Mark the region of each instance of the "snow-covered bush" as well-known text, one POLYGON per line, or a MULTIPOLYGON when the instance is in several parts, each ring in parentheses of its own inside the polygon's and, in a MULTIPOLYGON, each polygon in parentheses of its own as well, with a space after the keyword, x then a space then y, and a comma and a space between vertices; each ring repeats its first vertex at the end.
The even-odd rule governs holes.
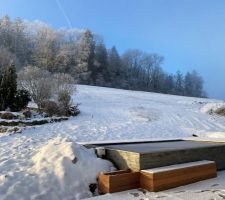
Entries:
POLYGON ((69 115, 72 116, 78 116, 76 115, 80 114, 80 112, 79 107, 78 109, 79 104, 72 106, 69 108, 69 115))
POLYGON ((51 75, 48 71, 40 69, 40 68, 32 66, 28 66, 24 68, 23 69, 23 70, 19 72, 18 77, 18 86, 23 89, 28 90, 31 96, 31 97, 35 103, 37 103, 38 106, 45 100, 51 99, 52 93, 51 75))
POLYGON ((61 91, 60 93, 59 91, 58 98, 59 105, 60 107, 63 114, 64 112, 64 115, 69 115, 69 111, 71 104, 71 95, 66 91, 61 91))
POLYGON ((9 120, 13 119, 17 119, 17 116, 10 112, 5 112, 0 114, 1 119, 5 119, 9 120))
POLYGON ((225 103, 223 102, 216 102, 214 103, 208 103, 203 106, 200 110, 202 111, 200 112, 211 114, 211 115, 215 114, 223 116, 225 116, 225 103))
POLYGON ((50 116, 57 115, 69 115, 70 108, 72 104, 71 96, 75 89, 75 83, 74 79, 71 75, 63 73, 53 74, 45 70, 38 68, 39 67, 28 66, 23 69, 18 75, 19 79, 19 86, 20 88, 28 90, 33 100, 38 106, 39 109, 45 112, 50 116))
POLYGON ((54 95, 55 95, 59 105, 61 115, 69 115, 70 108, 72 105, 72 101, 71 97, 72 93, 76 90, 74 78, 71 75, 63 73, 57 73, 59 74, 54 74, 53 78, 54 90, 54 95))
POLYGON ((217 114, 221 116, 225 116, 225 107, 220 107, 222 108, 218 108, 215 112, 215 114, 217 114))
POLYGON ((75 85, 75 81, 73 77, 69 74, 63 73, 56 73, 58 74, 53 74, 52 80, 52 84, 54 88, 54 94, 58 96, 58 94, 62 92, 62 91, 66 92, 65 91, 70 95, 72 95, 72 94, 76 88, 75 85))

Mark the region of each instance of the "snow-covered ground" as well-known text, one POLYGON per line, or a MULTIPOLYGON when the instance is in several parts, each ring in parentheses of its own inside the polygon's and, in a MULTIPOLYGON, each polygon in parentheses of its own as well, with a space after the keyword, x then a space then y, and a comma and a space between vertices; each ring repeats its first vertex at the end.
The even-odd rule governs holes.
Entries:
MULTIPOLYGON (((216 115, 209 115, 207 112, 212 106, 224 104, 224 102, 216 100, 183 97, 143 92, 138 92, 106 88, 86 86, 80 85, 73 101, 80 104, 81 115, 72 118, 67 121, 39 126, 26 128, 21 134, 9 135, 0 134, 0 199, 50 199, 78 199, 92 195, 88 192, 87 185, 92 182, 98 171, 106 171, 110 170, 110 163, 97 159, 93 153, 85 150, 74 142, 113 140, 140 139, 160 139, 192 137, 193 134, 203 137, 213 138, 225 138, 225 117, 221 117, 216 115), (78 161, 75 165, 72 161, 77 155, 78 161), (77 166, 80 160, 81 165, 77 166), (78 152, 86 152, 81 154, 78 152)), ((219 180, 225 177, 222 171, 219 175, 219 180)), ((177 192, 169 192, 169 195, 176 196, 177 192)), ((155 194, 147 194, 155 198, 155 194)), ((225 189, 222 185, 219 189, 225 189)), ((185 186, 182 190, 186 191, 185 186)))

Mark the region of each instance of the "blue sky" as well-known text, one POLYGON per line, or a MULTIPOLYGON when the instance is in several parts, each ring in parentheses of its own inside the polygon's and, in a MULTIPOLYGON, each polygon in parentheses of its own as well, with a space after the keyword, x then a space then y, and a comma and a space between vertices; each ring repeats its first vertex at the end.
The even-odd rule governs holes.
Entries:
POLYGON ((7 14, 12 18, 19 17, 28 20, 40 20, 45 22, 55 28, 65 27, 82 28, 88 28, 97 33, 103 36, 107 47, 116 46, 121 53, 130 48, 136 48, 152 53, 158 53, 166 57, 163 68, 169 72, 176 72, 178 69, 184 72, 195 69, 202 75, 205 81, 205 88, 210 98, 216 98, 225 99, 225 91, 224 87, 225 83, 225 0, 0 0, 0 16, 7 14))

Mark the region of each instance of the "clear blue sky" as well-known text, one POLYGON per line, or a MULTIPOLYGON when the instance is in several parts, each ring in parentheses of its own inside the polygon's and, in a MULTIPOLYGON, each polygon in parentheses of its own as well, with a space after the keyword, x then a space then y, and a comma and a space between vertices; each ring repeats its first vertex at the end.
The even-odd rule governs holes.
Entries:
POLYGON ((164 69, 169 72, 176 72, 178 69, 184 72, 195 69, 200 72, 205 81, 205 89, 210 97, 225 99, 225 1, 223 0, 0 0, 0 16, 7 14, 12 18, 19 17, 30 21, 38 19, 47 23, 55 28, 63 27, 84 28, 88 28, 104 37, 105 42, 108 47, 115 45, 121 53, 130 48, 137 48, 149 52, 155 52, 165 56, 164 69))

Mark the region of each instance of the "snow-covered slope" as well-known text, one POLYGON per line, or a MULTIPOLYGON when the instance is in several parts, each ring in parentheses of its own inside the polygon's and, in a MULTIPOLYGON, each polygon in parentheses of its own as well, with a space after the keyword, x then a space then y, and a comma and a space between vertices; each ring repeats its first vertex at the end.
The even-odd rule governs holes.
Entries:
POLYGON ((213 105, 223 103, 220 101, 216 100, 193 98, 144 92, 140 92, 98 87, 78 85, 78 91, 74 97, 74 102, 80 103, 81 114, 77 117, 65 122, 46 125, 33 129, 24 131, 23 136, 31 137, 40 140, 45 140, 56 136, 57 135, 72 137, 76 141, 111 140, 126 139, 167 138, 188 137, 193 135, 191 134, 200 134, 201 136, 213 132, 225 132, 225 118, 216 116, 212 116, 201 111, 201 108, 206 106, 207 102, 213 105))
MULTIPOLYGON (((71 189, 62 184, 74 186, 74 188, 80 188, 79 183, 83 181, 82 176, 78 176, 76 170, 71 172, 72 162, 67 164, 67 159, 68 155, 76 155, 76 152, 82 151, 74 142, 88 141, 137 139, 176 138, 190 137, 194 134, 202 136, 213 137, 225 137, 225 118, 214 115, 210 115, 201 109, 207 105, 207 109, 212 105, 223 103, 222 101, 205 99, 183 97, 143 92, 138 92, 106 88, 86 86, 80 85, 77 92, 74 96, 74 102, 81 103, 80 107, 81 113, 79 116, 72 118, 67 121, 28 128, 20 134, 10 135, 12 136, 0 134, 0 199, 44 199, 41 197, 48 197, 48 199, 56 199, 57 194, 61 200, 60 190, 64 195, 64 199, 78 199, 80 195, 88 196, 87 190, 83 191, 80 189, 75 190, 71 194, 71 189), (61 152, 53 145, 57 137, 62 138, 69 138, 70 142, 62 140, 59 144, 61 152), (53 196, 45 196, 50 193, 53 196), (64 173, 72 173, 67 175, 64 173), (53 155, 51 155, 51 148, 53 155)), ((80 159, 82 163, 86 156, 93 162, 84 164, 84 171, 88 170, 95 166, 100 166, 93 154, 84 154, 80 159)), ((109 169, 110 163, 102 163, 102 168, 99 167, 99 171, 109 169)), ((95 169, 89 176, 96 176, 97 171, 95 169)))

